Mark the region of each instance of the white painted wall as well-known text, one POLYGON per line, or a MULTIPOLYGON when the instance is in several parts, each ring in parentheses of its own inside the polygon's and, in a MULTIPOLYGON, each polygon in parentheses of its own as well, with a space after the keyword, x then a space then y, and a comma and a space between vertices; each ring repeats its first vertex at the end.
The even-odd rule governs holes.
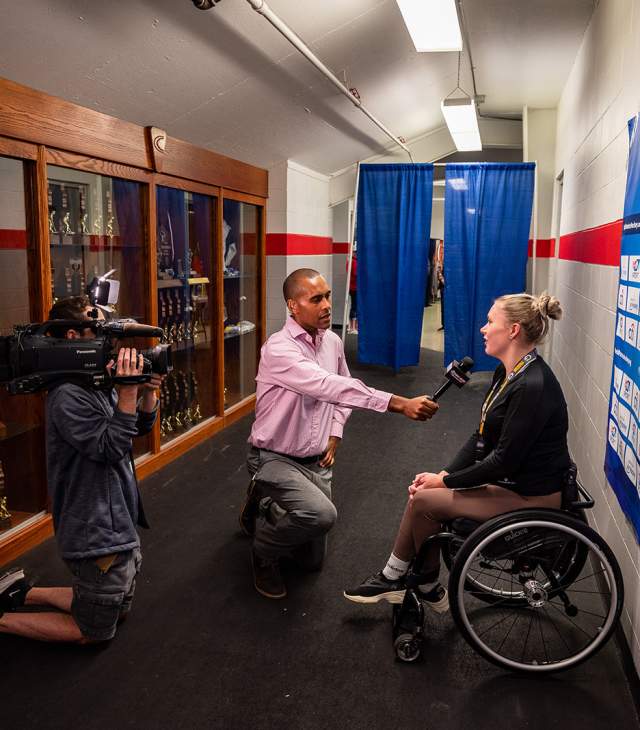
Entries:
MULTIPOLYGON (((560 227, 563 234, 602 225, 619 219, 623 212, 627 155, 627 120, 638 111, 640 99, 637 71, 640 64, 640 0, 607 0, 598 4, 567 82, 558 107, 555 176, 564 170, 564 189, 560 227)), ((617 267, 558 261, 556 292, 563 306, 565 317, 553 327, 551 364, 563 387, 570 413, 570 449, 579 467, 582 480, 596 498, 596 508, 590 512, 590 519, 615 552, 624 574, 626 597, 622 622, 636 665, 640 669, 640 548, 603 473, 616 301, 617 267)))

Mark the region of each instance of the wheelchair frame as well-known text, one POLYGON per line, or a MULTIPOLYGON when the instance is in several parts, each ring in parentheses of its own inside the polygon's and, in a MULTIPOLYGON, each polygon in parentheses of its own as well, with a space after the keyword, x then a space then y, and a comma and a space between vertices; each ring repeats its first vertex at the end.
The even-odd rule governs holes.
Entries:
MULTIPOLYGON (((392 632, 396 656, 400 661, 411 662, 419 658, 423 651, 425 614, 417 586, 425 582, 422 571, 428 549, 435 542, 441 543, 443 559, 450 571, 449 594, 453 619, 467 642, 486 659, 501 667, 516 671, 541 673, 559 671, 575 666, 596 653, 612 635, 619 621, 624 595, 622 576, 615 556, 604 540, 587 524, 583 511, 594 506, 594 499, 578 480, 576 467, 573 463, 564 481, 561 509, 530 508, 502 514, 483 522, 459 518, 448 523, 443 531, 426 539, 414 560, 406 579, 406 590, 403 602, 393 606, 392 632), (512 630, 524 616, 529 623, 521 658, 513 655, 518 638, 512 630), (568 657, 553 658, 543 636, 552 626, 555 630, 548 643, 567 648, 568 657), (479 632, 473 622, 482 622, 484 608, 493 608, 500 618, 479 632), (528 641, 536 642, 539 633, 545 651, 528 661, 524 660, 528 641), (509 627, 498 646, 492 646, 485 636, 502 624, 509 627), (568 643, 577 643, 589 632, 577 622, 583 619, 595 635, 573 652, 568 643), (483 576, 489 566, 499 572, 492 587, 483 576), (481 569, 477 576, 471 572, 476 559, 481 569), (582 576, 588 561, 594 573, 582 576), (606 616, 600 616, 600 603, 605 604, 606 616), (566 638, 558 627, 567 625, 566 638), (571 588, 574 582, 583 584, 578 588, 571 588), (602 619, 602 626, 590 626, 602 619), (588 590, 593 583, 597 590, 588 590)), ((514 487, 513 482, 498 482, 503 486, 514 487)))

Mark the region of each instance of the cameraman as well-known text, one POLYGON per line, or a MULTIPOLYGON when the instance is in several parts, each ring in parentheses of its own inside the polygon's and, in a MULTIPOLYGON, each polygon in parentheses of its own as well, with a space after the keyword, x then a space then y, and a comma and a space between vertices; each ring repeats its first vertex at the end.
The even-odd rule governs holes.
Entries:
MULTIPOLYGON (((55 533, 61 555, 72 575, 72 588, 31 588, 20 569, 0 576, 0 631, 46 641, 64 641, 84 644, 108 641, 115 635, 118 622, 129 612, 141 561, 140 543, 135 526, 148 527, 139 494, 132 456, 132 438, 151 432, 157 413, 157 391, 162 377, 155 374, 147 384, 120 385, 110 391, 93 389, 68 381, 49 390, 46 401, 47 473, 55 533), (54 607, 58 612, 10 612, 23 605, 42 605, 54 607)), ((89 321, 105 318, 100 310, 93 307, 86 296, 62 299, 51 308, 49 319, 89 321)), ((112 359, 107 368, 118 376, 135 376, 142 373, 143 361, 134 348, 120 348, 116 363, 112 359)), ((70 339, 95 337, 94 330, 87 328, 66 328, 54 335, 70 339)))

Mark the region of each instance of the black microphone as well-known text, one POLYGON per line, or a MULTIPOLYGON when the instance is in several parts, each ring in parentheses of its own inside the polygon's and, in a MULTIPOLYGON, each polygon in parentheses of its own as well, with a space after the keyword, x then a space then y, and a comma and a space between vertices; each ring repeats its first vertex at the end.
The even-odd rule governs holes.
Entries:
POLYGON ((445 374, 445 380, 430 399, 436 402, 445 391, 454 383, 458 388, 462 388, 469 380, 469 375, 467 374, 474 365, 474 361, 470 356, 466 356, 459 362, 454 360, 447 366, 445 374))

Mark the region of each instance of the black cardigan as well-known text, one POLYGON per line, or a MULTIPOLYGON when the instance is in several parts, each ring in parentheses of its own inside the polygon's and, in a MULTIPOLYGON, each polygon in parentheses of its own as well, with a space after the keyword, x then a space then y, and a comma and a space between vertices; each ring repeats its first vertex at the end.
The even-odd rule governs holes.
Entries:
MULTIPOLYGON (((459 488, 495 482, 506 477, 515 482, 514 491, 526 496, 551 494, 561 489, 563 476, 570 465, 570 458, 567 445, 568 417, 566 404, 560 385, 549 367, 539 355, 526 369, 504 388, 491 407, 486 418, 483 437, 485 443, 484 458, 476 463, 477 432, 468 440, 445 470, 450 474, 443 479, 446 487, 459 488)), ((501 363, 495 371, 491 387, 505 378, 505 368, 501 363)))

